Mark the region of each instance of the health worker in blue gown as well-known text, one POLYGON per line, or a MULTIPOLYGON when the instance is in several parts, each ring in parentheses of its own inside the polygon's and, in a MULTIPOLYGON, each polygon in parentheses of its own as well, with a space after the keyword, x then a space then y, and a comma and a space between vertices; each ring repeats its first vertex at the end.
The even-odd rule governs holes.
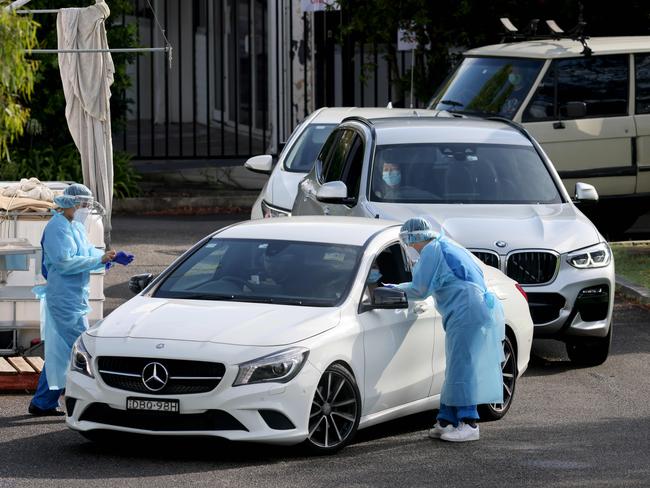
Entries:
POLYGON ((413 218, 403 224, 400 234, 401 241, 419 253, 419 259, 413 270, 411 282, 398 285, 411 299, 422 300, 430 296, 434 298, 436 306, 442 317, 442 324, 445 331, 446 372, 440 400, 441 404, 436 423, 429 433, 430 437, 456 442, 479 440, 479 433, 477 404, 503 403, 503 381, 501 367, 505 334, 505 323, 501 303, 492 293, 487 291, 482 270, 470 252, 442 235, 437 235, 425 218, 413 218))
POLYGON ((43 254, 42 271, 47 281, 46 285, 34 287, 34 292, 41 301, 41 338, 44 342, 45 360, 36 392, 30 403, 28 411, 33 415, 59 416, 64 414, 59 409, 59 399, 64 388, 73 344, 88 327, 87 315, 90 311, 89 300, 89 289, 90 273, 109 268, 117 257, 116 251, 111 250, 104 252, 96 248, 89 242, 84 222, 92 211, 94 201, 91 191, 82 184, 72 184, 54 200, 59 209, 53 212, 52 218, 45 227, 41 242, 43 254))

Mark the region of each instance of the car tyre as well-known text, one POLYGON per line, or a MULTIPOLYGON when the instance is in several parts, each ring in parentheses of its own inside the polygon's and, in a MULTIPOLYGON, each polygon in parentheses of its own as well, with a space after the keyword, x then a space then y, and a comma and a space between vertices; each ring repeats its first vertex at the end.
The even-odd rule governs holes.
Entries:
POLYGON ((514 396, 517 378, 517 367, 516 352, 510 339, 507 336, 503 342, 504 352, 504 361, 502 362, 503 388, 504 402, 499 404, 485 404, 478 407, 480 419, 483 421, 493 421, 498 420, 504 417, 510 408, 514 396))
POLYGON ((590 367, 597 366, 603 364, 608 358, 611 346, 613 325, 610 325, 609 331, 605 337, 601 338, 585 338, 569 340, 566 344, 566 349, 570 360, 577 366, 590 367))
POLYGON ((319 455, 332 454, 339 451, 352 441, 356 433, 361 415, 361 396, 354 376, 343 366, 339 364, 332 364, 323 374, 316 389, 309 414, 309 431, 305 444, 311 453, 319 455))

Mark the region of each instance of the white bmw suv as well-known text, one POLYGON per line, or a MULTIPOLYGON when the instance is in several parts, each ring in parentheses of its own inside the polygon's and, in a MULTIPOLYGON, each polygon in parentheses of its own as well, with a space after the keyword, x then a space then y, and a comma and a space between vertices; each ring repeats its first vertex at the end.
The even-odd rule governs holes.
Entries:
MULTIPOLYGON (((536 336, 555 338, 565 341, 570 359, 579 365, 597 365, 605 361, 610 350, 615 279, 612 254, 608 244, 595 227, 574 204, 550 161, 538 143, 518 124, 505 120, 489 120, 432 112, 432 116, 373 120, 357 118, 346 119, 327 139, 312 170, 301 183, 292 211, 292 215, 311 215, 364 216, 403 221, 413 216, 426 215, 451 237, 469 249, 486 264, 498 268, 523 286, 527 293, 536 336)), ((583 203, 596 202, 599 196, 593 186, 577 182, 574 199, 583 203)))

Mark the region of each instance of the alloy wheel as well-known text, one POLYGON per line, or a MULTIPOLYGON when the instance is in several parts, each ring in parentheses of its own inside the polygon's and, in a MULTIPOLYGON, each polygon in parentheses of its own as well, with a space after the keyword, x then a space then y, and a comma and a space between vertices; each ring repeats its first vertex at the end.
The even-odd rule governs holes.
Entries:
POLYGON ((310 412, 308 441, 315 447, 328 450, 334 450, 345 443, 357 428, 359 413, 359 397, 357 388, 347 371, 332 367, 327 370, 320 380, 315 392, 310 412))
POLYGON ((513 347, 509 339, 506 338, 503 343, 504 351, 504 360, 502 363, 503 387, 503 403, 497 403, 489 404, 491 409, 497 414, 501 414, 508 410, 514 392, 517 372, 516 357, 513 347))

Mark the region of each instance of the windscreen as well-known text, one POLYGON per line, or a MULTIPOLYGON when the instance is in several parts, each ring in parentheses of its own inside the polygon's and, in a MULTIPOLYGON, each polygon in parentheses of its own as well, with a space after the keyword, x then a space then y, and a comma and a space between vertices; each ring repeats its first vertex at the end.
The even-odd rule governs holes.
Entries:
POLYGON ((290 149, 284 161, 284 166, 287 171, 296 172, 302 172, 306 173, 310 171, 323 145, 337 124, 310 124, 298 137, 290 149))
POLYGON ((510 58, 484 57, 469 57, 464 60, 451 78, 435 97, 429 108, 473 114, 499 116, 513 118, 529 92, 543 64, 541 60, 510 58))
POLYGON ((212 238, 173 271, 156 290, 154 297, 207 300, 226 300, 310 306, 335 306, 346 297, 355 275, 362 248, 358 246, 279 240, 247 239, 226 239, 212 238))
POLYGON ((489 144, 426 144, 377 145, 372 169, 370 199, 374 201, 400 203, 446 203, 507 204, 562 203, 562 198, 546 166, 532 146, 489 144))

